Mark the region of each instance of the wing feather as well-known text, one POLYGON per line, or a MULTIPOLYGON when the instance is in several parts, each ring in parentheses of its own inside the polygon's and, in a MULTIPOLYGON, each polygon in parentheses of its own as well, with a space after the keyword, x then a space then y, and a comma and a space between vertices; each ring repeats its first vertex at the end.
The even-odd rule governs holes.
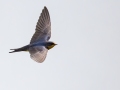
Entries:
POLYGON ((45 59, 48 51, 45 47, 41 46, 36 46, 38 47, 32 47, 29 49, 30 55, 30 57, 34 60, 39 63, 42 63, 45 59))
POLYGON ((41 14, 38 20, 36 27, 35 32, 30 42, 30 44, 38 41, 48 41, 51 36, 51 25, 49 12, 47 8, 45 6, 44 9, 43 9, 41 14))

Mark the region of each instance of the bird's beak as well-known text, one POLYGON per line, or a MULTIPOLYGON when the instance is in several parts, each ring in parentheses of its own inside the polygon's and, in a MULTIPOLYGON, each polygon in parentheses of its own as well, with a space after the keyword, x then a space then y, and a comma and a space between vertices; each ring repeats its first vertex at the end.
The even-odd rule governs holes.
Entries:
POLYGON ((54 44, 57 45, 59 44, 54 44))

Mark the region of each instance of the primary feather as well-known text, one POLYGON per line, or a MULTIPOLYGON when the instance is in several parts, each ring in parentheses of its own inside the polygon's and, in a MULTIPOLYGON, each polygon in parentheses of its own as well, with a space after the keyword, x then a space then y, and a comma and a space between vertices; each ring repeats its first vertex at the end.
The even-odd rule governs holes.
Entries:
POLYGON ((51 35, 51 27, 50 16, 47 8, 45 6, 44 9, 43 9, 41 14, 38 20, 36 27, 35 32, 30 42, 30 44, 35 42, 42 41, 48 41, 50 39, 51 35))

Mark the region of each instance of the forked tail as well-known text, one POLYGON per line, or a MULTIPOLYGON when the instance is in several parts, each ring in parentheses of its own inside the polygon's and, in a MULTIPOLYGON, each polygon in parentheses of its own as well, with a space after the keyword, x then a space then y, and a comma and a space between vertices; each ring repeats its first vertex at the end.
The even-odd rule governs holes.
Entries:
POLYGON ((27 46, 24 46, 20 48, 14 49, 9 49, 14 51, 8 52, 11 53, 23 51, 28 51, 29 47, 29 45, 25 45, 27 46))

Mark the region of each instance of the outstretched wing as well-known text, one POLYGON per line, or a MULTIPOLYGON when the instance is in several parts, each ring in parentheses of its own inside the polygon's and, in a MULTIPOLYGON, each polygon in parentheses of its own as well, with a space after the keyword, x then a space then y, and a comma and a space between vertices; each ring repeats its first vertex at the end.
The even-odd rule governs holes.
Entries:
POLYGON ((44 9, 43 9, 41 14, 38 20, 36 27, 35 32, 30 42, 30 44, 35 42, 44 41, 48 41, 50 39, 51 35, 51 25, 49 12, 47 8, 45 6, 44 9))
POLYGON ((45 60, 48 50, 43 46, 35 46, 37 47, 33 47, 29 48, 30 56, 32 59, 39 63, 41 63, 45 60))

